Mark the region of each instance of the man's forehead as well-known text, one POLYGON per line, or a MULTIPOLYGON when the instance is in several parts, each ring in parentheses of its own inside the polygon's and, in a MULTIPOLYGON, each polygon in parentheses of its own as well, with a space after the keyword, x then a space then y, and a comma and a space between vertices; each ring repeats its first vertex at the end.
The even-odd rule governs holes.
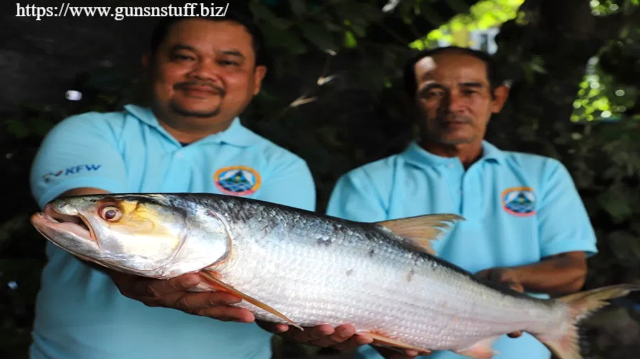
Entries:
POLYGON ((437 65, 434 59, 430 56, 426 56, 415 63, 414 67, 414 71, 416 78, 416 83, 424 85, 423 82, 429 81, 433 82, 433 71, 436 69, 437 65))
POLYGON ((251 36, 242 25, 229 21, 212 21, 204 19, 187 19, 175 23, 170 29, 166 37, 165 45, 172 46, 178 43, 193 45, 209 44, 215 46, 222 46, 226 47, 231 46, 236 49, 243 50, 250 49, 252 45, 252 41, 251 36))
POLYGON ((474 57, 464 54, 450 53, 443 53, 435 56, 427 56, 417 61, 414 67, 415 79, 419 89, 431 83, 446 81, 446 82, 463 83, 472 82, 484 84, 488 82, 487 77, 486 66, 483 61, 474 57))

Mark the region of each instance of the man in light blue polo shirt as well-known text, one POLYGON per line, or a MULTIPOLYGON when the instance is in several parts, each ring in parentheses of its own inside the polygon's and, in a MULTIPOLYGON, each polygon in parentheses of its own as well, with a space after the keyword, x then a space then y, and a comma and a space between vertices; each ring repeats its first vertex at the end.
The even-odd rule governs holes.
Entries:
MULTIPOLYGON (((153 34, 151 52, 144 60, 149 81, 150 107, 127 105, 122 112, 102 113, 91 112, 64 119, 46 137, 33 165, 31 179, 33 194, 41 207, 54 198, 67 195, 114 192, 207 192, 263 200, 309 210, 315 210, 315 188, 309 169, 302 159, 243 127, 238 117, 260 89, 265 72, 261 39, 252 25, 238 18, 174 19, 163 20, 153 34)), ((198 276, 188 275, 169 281, 151 280, 116 273, 89 265, 48 243, 46 249, 49 260, 43 271, 41 289, 38 296, 30 358, 37 359, 139 359, 271 358, 270 342, 272 334, 258 327, 249 311, 229 306, 239 300, 226 293, 190 293, 185 290, 198 284, 198 276)))
MULTIPOLYGON (((552 293, 572 293, 583 287, 586 271, 586 256, 596 254, 596 238, 583 204, 565 167, 554 159, 528 154, 502 151, 484 140, 486 126, 492 114, 500 111, 507 98, 508 88, 499 84, 493 59, 481 52, 453 47, 421 52, 406 65, 404 78, 407 94, 415 103, 420 125, 420 138, 409 145, 402 153, 367 164, 351 171, 340 178, 332 194, 327 214, 357 221, 372 222, 433 213, 455 213, 467 218, 434 244, 438 256, 479 275, 522 288, 528 293, 544 297, 552 293)), ((503 336, 492 346, 499 354, 493 359, 550 359, 550 352, 529 334, 513 334, 516 339, 503 336)), ((379 358, 377 350, 368 345, 358 351, 359 358, 379 358)), ((435 352, 428 357, 440 359, 465 358, 451 352, 435 352)))

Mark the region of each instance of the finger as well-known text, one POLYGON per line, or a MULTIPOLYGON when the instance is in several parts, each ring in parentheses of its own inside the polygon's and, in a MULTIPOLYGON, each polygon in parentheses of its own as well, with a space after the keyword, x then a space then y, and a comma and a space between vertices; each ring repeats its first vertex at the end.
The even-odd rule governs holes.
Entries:
POLYGON ((511 281, 502 282, 507 285, 512 289, 519 292, 523 293, 524 291, 524 287, 519 283, 518 283, 511 281))
POLYGON ((289 326, 285 324, 279 323, 266 322, 261 320, 256 320, 256 323, 263 329, 269 332, 276 334, 281 334, 286 332, 289 330, 289 326))
POLYGON ((355 335, 355 328, 351 325, 341 325, 336 327, 333 333, 327 336, 322 337, 319 339, 310 341, 309 344, 321 347, 326 347, 335 345, 343 342, 355 335))
POLYGON ((227 306, 241 302, 241 299, 227 292, 202 292, 198 293, 191 293, 183 295, 175 302, 175 307, 180 310, 191 313, 195 313, 197 311, 219 306, 227 306))
POLYGON ((290 327, 288 325, 284 324, 276 324, 273 329, 273 332, 278 334, 287 332, 288 331, 290 327))
POLYGON ((419 354, 415 351, 411 350, 402 350, 395 348, 377 347, 378 352, 386 359, 408 359, 416 357, 419 354))
POLYGON ((516 338, 520 337, 523 333, 522 331, 519 331, 515 332, 507 334, 510 338, 516 338))
POLYGON ((318 325, 318 326, 307 328, 303 331, 301 331, 297 328, 293 328, 288 331, 291 339, 303 343, 307 343, 321 338, 333 334, 335 330, 331 325, 318 325))
POLYGON ((373 343, 373 339, 365 335, 356 334, 347 340, 337 344, 331 347, 340 351, 351 351, 356 350, 359 346, 367 345, 373 343))
POLYGON ((209 317, 223 321, 233 321, 237 322, 250 323, 255 321, 255 317, 249 310, 241 308, 235 307, 221 306, 199 310, 195 312, 196 315, 205 316, 209 317))
POLYGON ((134 282, 131 288, 130 294, 136 297, 160 297, 166 295, 184 291, 197 286, 200 282, 200 277, 196 274, 186 274, 169 280, 149 279, 141 278, 134 282))

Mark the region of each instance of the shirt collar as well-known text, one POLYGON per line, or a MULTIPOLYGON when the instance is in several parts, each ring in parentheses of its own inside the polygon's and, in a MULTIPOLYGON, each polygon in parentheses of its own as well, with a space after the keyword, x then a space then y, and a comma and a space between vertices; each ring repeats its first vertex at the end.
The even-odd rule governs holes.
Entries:
MULTIPOLYGON (((401 155, 405 160, 418 166, 436 166, 445 165, 453 163, 458 163, 459 159, 456 157, 444 157, 436 155, 425 150, 414 141, 412 141, 401 155)), ((501 164, 504 158, 504 153, 493 145, 486 141, 482 141, 482 147, 483 153, 479 161, 491 161, 501 164)))
MULTIPOLYGON (((227 129, 219 133, 213 134, 194 142, 194 144, 209 143, 225 143, 242 147, 247 147, 255 144, 257 136, 251 131, 242 125, 239 118, 237 116, 227 129)), ((180 143, 162 127, 150 108, 130 104, 124 106, 126 112, 157 130, 177 144, 180 143)))

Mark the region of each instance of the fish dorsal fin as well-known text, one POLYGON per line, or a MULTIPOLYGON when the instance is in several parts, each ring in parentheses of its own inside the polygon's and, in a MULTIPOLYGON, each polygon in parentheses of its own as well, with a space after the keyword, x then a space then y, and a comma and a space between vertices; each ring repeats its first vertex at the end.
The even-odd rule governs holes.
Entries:
POLYGON ((415 245, 429 253, 434 255, 436 254, 431 244, 431 240, 436 240, 441 234, 450 229, 455 221, 464 220, 464 218, 455 214, 431 214, 427 215, 392 220, 377 222, 375 223, 384 227, 397 235, 409 240, 415 245))

